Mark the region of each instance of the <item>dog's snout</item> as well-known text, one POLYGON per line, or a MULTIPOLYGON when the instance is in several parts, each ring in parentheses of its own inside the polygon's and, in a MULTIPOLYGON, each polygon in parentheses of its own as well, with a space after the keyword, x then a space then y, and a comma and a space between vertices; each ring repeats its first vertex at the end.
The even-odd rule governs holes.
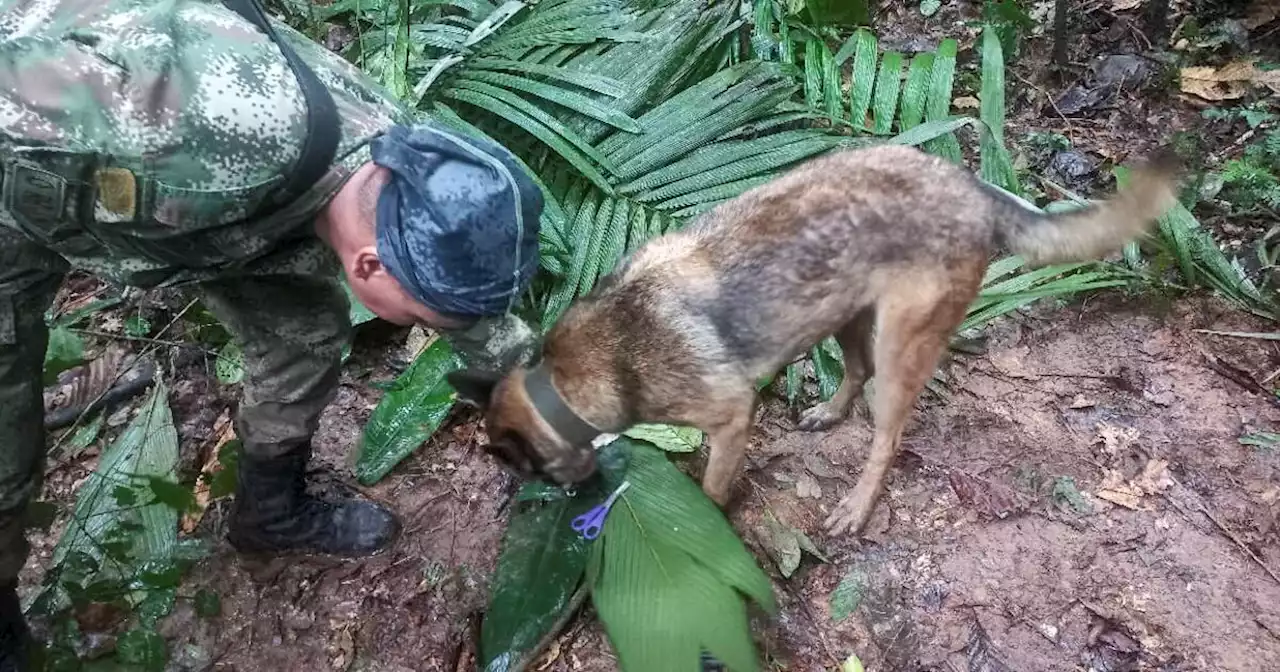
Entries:
POLYGON ((594 474, 596 469, 595 451, 590 446, 565 453, 546 465, 546 473, 559 484, 565 486, 571 486, 586 480, 594 474))

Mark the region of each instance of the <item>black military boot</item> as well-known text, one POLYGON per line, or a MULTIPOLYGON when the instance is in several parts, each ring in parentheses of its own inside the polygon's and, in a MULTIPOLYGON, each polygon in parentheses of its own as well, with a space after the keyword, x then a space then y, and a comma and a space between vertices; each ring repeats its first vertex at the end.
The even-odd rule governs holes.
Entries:
POLYGON ((30 638, 16 590, 16 581, 0 585, 0 672, 28 672, 30 638))
POLYGON ((355 498, 341 498, 331 501, 319 499, 305 492, 304 470, 311 453, 310 446, 305 445, 277 458, 258 458, 245 454, 240 455, 238 480, 229 536, 230 543, 240 552, 251 553, 301 552, 349 556, 374 554, 387 546, 400 534, 401 526, 396 517, 386 508, 367 500, 355 498))

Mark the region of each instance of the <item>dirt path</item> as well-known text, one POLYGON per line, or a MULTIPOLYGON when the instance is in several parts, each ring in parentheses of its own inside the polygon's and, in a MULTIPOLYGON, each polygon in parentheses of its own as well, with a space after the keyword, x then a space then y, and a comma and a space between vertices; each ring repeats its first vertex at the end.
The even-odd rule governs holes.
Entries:
MULTIPOLYGON (((1202 348, 1259 376, 1280 366, 1277 347, 1196 333, 1195 328, 1248 329, 1257 326, 1209 301, 1186 301, 1162 317, 1145 301, 1114 298, 1002 322, 993 327, 987 353, 953 361, 950 401, 928 398, 912 422, 886 498, 869 526, 867 544, 823 537, 819 521, 855 479, 870 433, 861 418, 829 433, 798 433, 780 401, 767 406, 731 519, 771 573, 783 606, 779 620, 758 622, 760 647, 779 670, 821 670, 854 651, 874 670, 905 669, 912 657, 931 670, 1271 670, 1280 668, 1280 586, 1244 550, 1280 570, 1277 524, 1280 457, 1237 442, 1248 431, 1276 427, 1280 411, 1205 367, 1202 348), (781 578, 762 544, 765 508, 781 521, 811 535, 830 563, 807 557, 791 579, 781 578), (853 616, 837 624, 831 618, 830 595, 849 576, 860 604, 853 616), (1123 480, 1109 483, 1119 500, 1131 478, 1155 492, 1135 496, 1137 511, 1099 498, 1109 468, 1123 480), (982 645, 1009 665, 970 668, 967 662, 982 645), (1201 505, 1245 546, 1240 547, 1199 510, 1201 505), (976 620, 990 640, 974 636, 976 620)), ((191 589, 206 585, 223 594, 223 617, 203 622, 182 603, 163 629, 177 657, 195 669, 242 670, 471 670, 470 643, 504 525, 496 494, 506 486, 502 474, 471 448, 474 425, 457 423, 372 490, 405 516, 409 532, 396 550, 376 559, 327 565, 286 563, 250 571, 224 548, 193 573, 191 589)), ((340 468, 377 391, 350 381, 326 417, 317 443, 321 459, 340 468)), ((548 670, 616 670, 593 618, 580 618, 554 646, 548 670)), ((214 534, 220 519, 215 511, 205 523, 214 534)))

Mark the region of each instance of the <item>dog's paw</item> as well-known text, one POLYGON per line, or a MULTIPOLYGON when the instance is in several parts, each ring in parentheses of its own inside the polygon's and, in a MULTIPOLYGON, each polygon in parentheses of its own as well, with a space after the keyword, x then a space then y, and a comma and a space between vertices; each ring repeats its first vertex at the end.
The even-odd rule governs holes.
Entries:
POLYGON ((865 497, 859 497, 856 492, 843 498, 825 521, 824 525, 829 536, 837 536, 845 534, 857 535, 865 525, 870 517, 872 509, 872 503, 868 502, 865 497))
POLYGON ((797 427, 803 431, 819 431, 827 429, 839 423, 844 419, 846 414, 838 411, 828 401, 813 406, 801 412, 797 427))

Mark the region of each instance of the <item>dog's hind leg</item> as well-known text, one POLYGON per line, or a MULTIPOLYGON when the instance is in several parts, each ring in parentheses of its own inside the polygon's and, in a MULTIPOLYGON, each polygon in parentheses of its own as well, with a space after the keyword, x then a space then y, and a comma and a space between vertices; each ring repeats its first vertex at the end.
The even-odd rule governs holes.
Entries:
POLYGON ((862 309, 848 322, 836 332, 835 339, 842 349, 844 373, 840 386, 830 400, 815 405, 802 412, 797 427, 804 431, 816 431, 828 428, 845 419, 853 402, 861 392, 866 381, 874 372, 873 333, 875 322, 874 306, 862 309))
POLYGON ((926 278, 937 283, 937 290, 921 292, 919 288, 895 292, 883 298, 878 312, 879 332, 874 352, 876 381, 871 405, 875 424, 875 433, 869 456, 853 492, 843 498, 825 522, 828 534, 859 533, 869 518, 883 490, 885 479, 898 451, 902 433, 915 401, 935 369, 954 329, 962 319, 981 278, 980 273, 973 277, 926 278))

